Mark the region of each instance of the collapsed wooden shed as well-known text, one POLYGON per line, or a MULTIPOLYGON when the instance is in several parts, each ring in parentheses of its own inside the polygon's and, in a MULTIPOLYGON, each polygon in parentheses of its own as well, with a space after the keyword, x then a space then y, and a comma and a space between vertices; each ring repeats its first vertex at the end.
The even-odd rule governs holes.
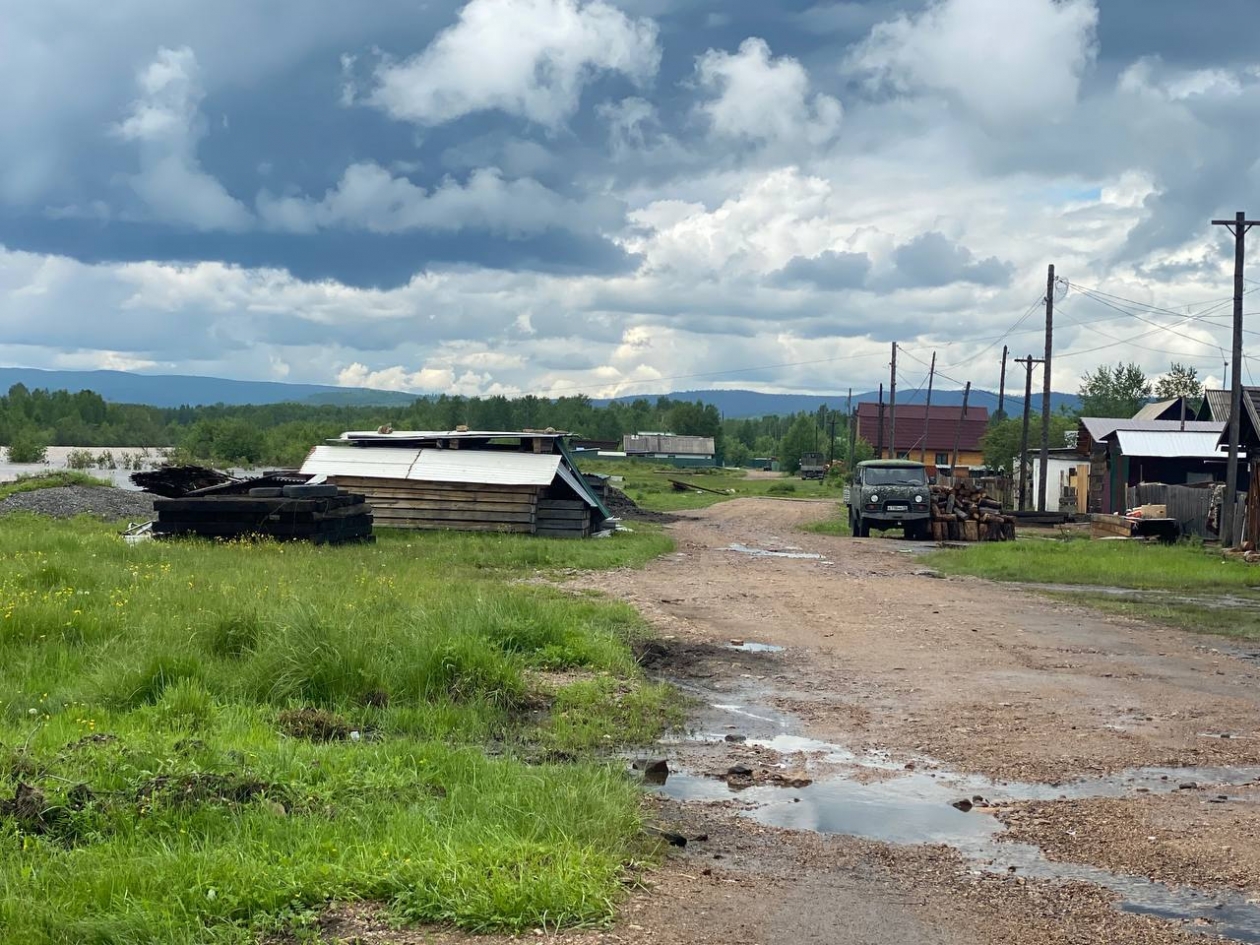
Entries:
POLYGON ((345 434, 334 444, 313 448, 300 471, 366 496, 373 509, 378 527, 511 532, 563 538, 586 538, 599 529, 611 515, 569 457, 561 434, 525 432, 402 432, 345 434))

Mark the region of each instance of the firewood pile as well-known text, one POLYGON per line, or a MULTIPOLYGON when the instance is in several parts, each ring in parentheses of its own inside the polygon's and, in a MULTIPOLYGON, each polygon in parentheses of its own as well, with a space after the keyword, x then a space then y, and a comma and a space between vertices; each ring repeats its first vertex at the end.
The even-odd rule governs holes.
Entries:
POLYGON ((937 541, 1001 541, 1014 540, 1016 520, 1014 516, 1006 513, 998 501, 963 481, 951 486, 933 486, 931 492, 932 518, 932 538, 937 541))

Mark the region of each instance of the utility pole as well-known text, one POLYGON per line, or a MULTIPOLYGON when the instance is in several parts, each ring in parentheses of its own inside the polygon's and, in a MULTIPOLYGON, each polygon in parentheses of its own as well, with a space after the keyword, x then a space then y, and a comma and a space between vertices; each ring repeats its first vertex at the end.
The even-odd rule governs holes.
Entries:
POLYGON ((836 412, 832 410, 829 417, 829 465, 834 464, 835 458, 835 442, 836 412))
POLYGON ((883 459, 884 429, 885 411, 883 395, 884 388, 882 382, 879 387, 878 429, 877 432, 876 459, 883 459))
POLYGON ((1009 347, 1004 344, 1001 366, 1001 373, 999 397, 998 410, 999 419, 1005 419, 1004 405, 1007 361, 1008 357, 1009 347))
POLYGON ((890 448, 890 458, 897 459, 896 422, 896 373, 897 345, 895 341, 892 345, 892 353, 890 379, 890 398, 889 402, 890 424, 889 444, 890 448))
POLYGON ((930 419, 930 413, 934 379, 934 371, 935 367, 936 353, 932 353, 931 364, 928 382, 926 403, 922 436, 920 451, 920 463, 925 464, 927 438, 930 419))
POLYGON ((852 401, 852 389, 851 386, 848 390, 848 467, 850 474, 854 467, 856 441, 856 417, 853 410, 852 401))
POLYGON ((1260 221, 1248 221, 1244 212, 1238 211, 1234 220, 1213 220, 1212 224, 1228 227, 1235 238, 1235 256, 1232 359, 1230 375, 1231 383, 1231 408, 1230 412, 1226 494, 1222 509, 1220 540, 1223 547, 1232 547, 1238 476, 1238 461, 1242 399, 1241 371, 1243 331, 1243 293, 1245 254, 1245 235, 1252 226, 1259 225, 1260 221))
POLYGON ((1021 446, 1019 461, 1020 465, 1019 478, 1019 510, 1024 511, 1027 507, 1026 499, 1027 495, 1027 474, 1028 468, 1027 461, 1030 415, 1032 380, 1032 372, 1034 365, 1043 363, 1041 359, 1034 359, 1029 355, 1022 359, 1016 359, 1016 363, 1024 365, 1026 370, 1026 381, 1023 408, 1023 416, 1021 446))
POLYGON ((1043 388, 1042 421, 1039 480, 1038 485, 1038 511, 1042 512, 1046 510, 1051 407, 1053 312, 1055 281, 1055 267, 1052 263, 1048 268, 1046 305, 1045 350, 1043 364, 1043 388))
POLYGON ((957 480, 956 468, 958 463, 958 455, 962 428, 967 416, 968 403, 971 384, 969 380, 965 386, 963 401, 959 421, 956 428, 951 465, 951 477, 957 480))

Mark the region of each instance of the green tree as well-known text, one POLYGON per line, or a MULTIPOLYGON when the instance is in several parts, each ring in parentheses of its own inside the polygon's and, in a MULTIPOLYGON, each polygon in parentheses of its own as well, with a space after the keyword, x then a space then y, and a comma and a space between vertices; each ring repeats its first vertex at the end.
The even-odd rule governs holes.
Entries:
POLYGON ((1079 391, 1082 415, 1091 417, 1124 418, 1132 417, 1152 396, 1152 386, 1143 371, 1134 363, 1116 365, 1114 370, 1103 364, 1095 371, 1084 376, 1079 391))
MULTIPOLYGON (((992 469, 998 469, 1013 474, 1018 468, 1016 461, 1020 451, 1022 435, 1022 417, 1008 419, 992 423, 981 441, 985 464, 992 469)), ((1077 421, 1072 415, 1062 412, 1052 415, 1049 441, 1051 449, 1065 447, 1067 434, 1076 429, 1077 421)), ((1029 454, 1035 457, 1040 449, 1040 417, 1030 420, 1029 431, 1029 454)))
POLYGON ((9 463, 40 463, 45 462, 47 454, 47 443, 32 429, 26 429, 20 431, 11 437, 7 449, 7 455, 9 463))
POLYGON ((801 414, 795 419, 785 435, 780 446, 779 456, 782 470, 793 474, 799 469, 801 456, 805 453, 815 451, 821 439, 813 414, 801 414))
POLYGON ((728 443, 725 448, 725 464, 729 466, 740 467, 748 465, 752 458, 752 451, 741 440, 735 440, 728 443))
POLYGON ((1196 368, 1177 362, 1173 362, 1168 373, 1160 377, 1156 383, 1155 392, 1158 399, 1167 400, 1183 397, 1194 402, 1202 398, 1204 385, 1198 377, 1196 368))

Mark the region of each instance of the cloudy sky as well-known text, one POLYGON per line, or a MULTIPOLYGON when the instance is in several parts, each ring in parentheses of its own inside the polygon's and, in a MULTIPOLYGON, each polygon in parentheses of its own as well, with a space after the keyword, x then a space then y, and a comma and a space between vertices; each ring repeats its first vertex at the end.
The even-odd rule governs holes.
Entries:
POLYGON ((1135 359, 1154 375, 1179 359, 1220 380, 1232 287, 1232 242, 1210 219, 1248 208, 1259 215, 1260 5, 1249 0, 614 0, 367 0, 359 3, 235 0, 48 0, 0 5, 0 10, 0 363, 33 367, 125 369, 459 393, 634 394, 712 386, 817 392, 870 387, 887 376, 889 342, 902 343, 901 385, 919 386, 933 350, 948 379, 996 386, 1001 348, 1039 353, 1047 263, 1059 272, 1055 389, 1075 391, 1079 374, 1104 360, 1135 359))

